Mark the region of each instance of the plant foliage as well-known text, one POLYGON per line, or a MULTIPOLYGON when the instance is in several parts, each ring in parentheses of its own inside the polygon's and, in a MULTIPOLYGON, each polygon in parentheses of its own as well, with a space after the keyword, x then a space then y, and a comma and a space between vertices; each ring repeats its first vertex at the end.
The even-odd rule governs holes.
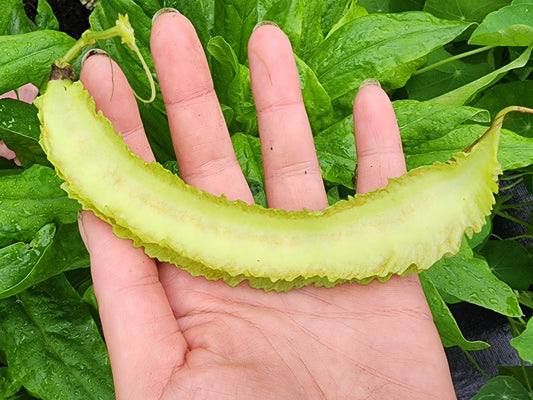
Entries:
MULTIPOLYGON (((101 0, 90 16, 91 28, 99 30, 112 26, 120 13, 127 13, 136 33, 139 48, 153 70, 148 44, 152 17, 161 7, 175 7, 193 21, 205 50, 239 162, 258 203, 266 205, 256 117, 248 73, 246 45, 254 26, 263 19, 275 22, 289 35, 296 57, 304 98, 330 203, 334 203, 352 192, 356 157, 353 133, 352 101, 363 79, 378 78, 391 97, 400 127, 408 168, 445 160, 481 135, 496 112, 508 105, 533 106, 531 52, 533 48, 533 0, 474 0, 467 2, 437 0, 101 0)), ((0 139, 16 152, 23 167, 6 160, 0 162, 0 399, 113 399, 114 395, 107 351, 100 332, 88 268, 89 260, 76 228, 78 204, 67 198, 37 142, 39 129, 35 107, 15 100, 0 100, 0 139)), ((448 305, 462 300, 507 316, 515 338, 510 341, 525 364, 500 368, 500 376, 490 380, 475 398, 533 398, 533 372, 526 362, 533 362, 533 323, 527 319, 533 308, 533 269, 531 240, 533 227, 529 219, 515 217, 518 211, 527 214, 531 202, 512 203, 504 189, 485 229, 470 240, 464 240, 459 254, 440 261, 420 277, 444 346, 458 346, 466 352, 485 349, 488 343, 465 339, 448 305), (494 218, 510 220, 522 230, 520 236, 502 239, 492 231, 494 218)), ((59 25, 46 0, 39 0, 35 22, 27 17, 21 0, 0 0, 0 92, 15 90, 28 82, 42 88, 52 63, 72 46, 75 40, 57 29, 59 25)), ((520 183, 533 190, 533 118, 529 115, 513 116, 502 132, 499 158, 505 173, 501 189, 520 183)), ((175 164, 162 98, 159 94, 154 103, 139 106, 157 160, 172 168, 175 164)), ((138 95, 147 98, 150 92, 141 66, 132 52, 115 40, 97 43, 119 63, 138 95)))

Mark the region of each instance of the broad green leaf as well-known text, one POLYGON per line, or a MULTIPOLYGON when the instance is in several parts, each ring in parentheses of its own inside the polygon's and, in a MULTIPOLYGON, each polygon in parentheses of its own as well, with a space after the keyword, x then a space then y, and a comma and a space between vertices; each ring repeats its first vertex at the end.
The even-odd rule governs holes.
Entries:
POLYGON ((89 257, 80 236, 77 223, 61 225, 57 231, 54 224, 49 224, 40 229, 29 244, 18 242, 0 249, 0 299, 14 295, 28 288, 62 272, 80 268, 87 268, 89 264, 89 257))
POLYGON ((459 346, 462 350, 469 351, 482 350, 491 347, 487 343, 480 341, 470 341, 466 340, 460 330, 454 317, 429 276, 425 271, 419 275, 421 283, 433 316, 434 321, 441 338, 443 345, 447 347, 459 346))
POLYGON ((390 13, 395 12, 414 11, 423 10, 424 0, 358 0, 358 4, 367 9, 371 13, 390 13))
POLYGON ((9 368, 4 366, 5 367, 0 367, 0 399, 8 399, 16 394, 21 388, 21 383, 12 377, 9 368))
POLYGON ((48 161, 38 141, 40 134, 40 123, 37 117, 37 109, 34 105, 12 99, 0 99, 0 139, 4 141, 9 148, 14 151, 22 165, 27 168, 35 163, 46 165, 51 165, 48 161))
POLYGON ((35 17, 35 21, 37 29, 42 30, 46 29, 55 30, 59 30, 59 23, 49 3, 45 0, 38 0, 37 13, 35 17))
POLYGON ((24 2, 21 0, 0 0, 0 8, 2 16, 0 16, 0 34, 9 35, 14 35, 26 33, 34 31, 36 28, 35 23, 28 17, 24 8, 24 2))
POLYGON ((62 32, 47 30, 9 36, 0 36, 0 94, 15 89, 29 82, 39 85, 42 81, 48 77, 52 63, 58 58, 66 53, 69 48, 75 43, 74 39, 62 32))
POLYGON ((510 376, 514 378, 519 381, 522 385, 526 386, 531 384, 527 382, 533 382, 533 366, 499 366, 498 371, 499 375, 510 376))
MULTIPOLYGON (((460 60, 456 60, 439 66, 424 73, 412 77, 407 83, 406 88, 410 99, 423 100, 428 100, 451 91, 488 74, 494 70, 488 62, 480 63, 470 63, 460 60)), ((443 48, 440 48, 429 54, 427 58, 427 66, 449 58, 453 56, 443 48)))
POLYGON ((295 59, 299 74, 300 82, 304 104, 306 109, 309 121, 313 132, 316 133, 327 127, 333 111, 330 97, 321 84, 313 71, 303 60, 296 56, 295 59))
POLYGON ((36 164, 19 174, 0 176, 0 247, 16 241, 29 242, 40 228, 46 224, 52 222, 63 224, 73 223, 77 221, 77 213, 79 206, 77 202, 68 198, 67 194, 60 188, 62 182, 52 169, 36 164))
POLYGON ((469 41, 470 44, 480 45, 503 46, 530 46, 533 42, 533 2, 523 4, 516 4, 501 8, 497 11, 490 13, 482 22, 472 34, 469 41))
POLYGON ((341 118, 350 114, 354 96, 361 82, 368 78, 377 78, 386 89, 402 88, 416 69, 424 63, 427 54, 452 40, 465 30, 471 24, 457 21, 447 21, 438 19, 427 13, 419 12, 409 12, 397 14, 376 14, 360 17, 344 25, 331 34, 315 51, 307 62, 313 70, 336 106, 341 118))
POLYGON ((510 0, 470 0, 466 1, 448 0, 426 0, 423 10, 431 13, 436 16, 441 18, 465 21, 480 22, 484 19, 487 14, 510 4, 510 0))
POLYGON ((518 293, 518 298, 519 302, 529 308, 533 309, 533 292, 531 291, 524 291, 518 293))
POLYGON ((338 186, 337 185, 328 189, 326 195, 327 193, 328 204, 331 205, 335 204, 336 203, 340 200, 340 194, 338 188, 338 186))
POLYGON ((0 298, 9 297, 13 288, 20 284, 33 268, 39 262, 46 251, 52 244, 56 232, 56 228, 54 224, 47 224, 37 232, 31 243, 18 242, 0 249, 0 298))
POLYGON ((62 274, 16 295, 0 301, 0 348, 5 352, 10 372, 18 380, 33 394, 39 398, 47 400, 98 399, 114 399, 113 383, 106 349, 97 327, 87 307, 62 274))
POLYGON ((258 137, 242 134, 244 133, 236 133, 231 138, 237 159, 254 197, 256 203, 266 207, 267 205, 262 163, 260 142, 258 137))
POLYGON ((246 134, 252 134, 257 136, 258 132, 256 112, 253 99, 251 88, 250 76, 248 67, 239 63, 237 56, 231 46, 220 36, 216 36, 210 40, 207 47, 208 51, 214 59, 213 64, 217 83, 216 88, 219 100, 232 110, 231 118, 228 122, 230 132, 242 132, 246 134))
POLYGON ((428 102, 421 102, 413 100, 398 100, 393 102, 393 105, 401 134, 404 151, 409 152, 409 148, 419 145, 446 135, 451 131, 467 121, 487 123, 490 122, 490 116, 488 112, 477 108, 464 106, 456 107, 435 104, 428 102))
POLYGON ((457 105, 456 106, 468 104, 479 92, 493 84, 504 76, 509 70, 520 68, 526 65, 530 57, 533 46, 530 46, 517 58, 506 65, 478 79, 452 91, 432 99, 430 101, 437 104, 457 105))
MULTIPOLYGON (((482 96, 474 105, 475 107, 482 108, 489 110, 492 116, 495 116, 499 110, 512 105, 518 105, 533 108, 533 96, 530 95, 533 93, 533 81, 528 80, 524 81, 517 81, 500 84, 494 86, 485 91, 482 96)), ((512 118, 507 119, 505 123, 507 128, 520 135, 533 138, 533 115, 524 113, 513 114, 512 118)))
MULTIPOLYGON (((294 52, 301 58, 305 60, 324 39, 324 35, 321 15, 323 15, 328 5, 326 0, 303 0, 302 26, 300 39, 297 46, 294 47, 294 52)), ((335 0, 342 4, 344 0, 339 1, 335 0)))
POLYGON ((512 289, 505 283, 497 278, 492 272, 486 261, 475 256, 465 237, 462 243, 460 251, 452 257, 443 258, 433 265, 426 273, 438 290, 446 293, 464 301, 495 311, 501 314, 513 317, 517 317, 522 315, 520 307, 512 289))
POLYGON ((363 7, 357 4, 353 0, 349 8, 339 21, 331 28, 326 37, 328 36, 345 24, 350 22, 357 18, 363 16, 368 15, 368 11, 363 7))
POLYGON ((496 400, 494 399, 503 400, 526 400, 530 398, 528 391, 515 379, 509 376, 498 376, 488 381, 472 399, 473 400, 496 400))
POLYGON ((490 240, 485 244, 481 250, 481 254, 487 259, 491 269, 498 278, 510 285, 513 289, 520 290, 527 290, 533 282, 533 261, 530 257, 527 251, 519 242, 512 240, 490 240))
POLYGON ((258 0, 215 0, 215 16, 214 31, 228 42, 233 49, 240 63, 245 64, 247 57, 247 42, 250 35, 258 21, 258 0))
POLYGON ((315 136, 315 146, 317 155, 321 169, 323 179, 331 183, 340 184, 349 188, 353 189, 354 185, 352 180, 355 172, 356 164, 356 153, 354 132, 353 117, 348 116, 315 136))
MULTIPOLYGON (((432 164, 436 161, 445 162, 449 160, 453 154, 466 148, 478 138, 486 131, 487 127, 479 125, 464 125, 453 130, 441 137, 416 146, 404 148, 406 155, 406 162, 409 170, 422 165, 432 164)), ((500 143, 498 151, 498 158, 503 170, 509 170, 526 167, 533 163, 533 139, 524 137, 516 134, 504 128, 501 133, 500 143)))
POLYGON ((510 344, 517 350, 519 354, 521 359, 528 362, 533 362, 533 318, 530 318, 527 325, 525 330, 518 336, 510 340, 510 344))
POLYGON ((22 0, 0 0, 0 10, 3 10, 0 13, 0 34, 5 35, 11 34, 9 29, 10 23, 12 16, 11 10, 12 10, 16 7, 17 3, 22 3, 22 0))
POLYGON ((321 18, 321 30, 325 36, 335 24, 340 20, 350 7, 354 3, 358 2, 355 0, 325 0, 325 8, 323 14, 321 18))

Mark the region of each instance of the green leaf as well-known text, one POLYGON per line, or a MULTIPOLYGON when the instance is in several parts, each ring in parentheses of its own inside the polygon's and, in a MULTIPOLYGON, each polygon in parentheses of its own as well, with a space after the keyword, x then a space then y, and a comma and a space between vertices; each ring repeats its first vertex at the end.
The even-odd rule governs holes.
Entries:
POLYGON ((24 8, 24 2, 21 0, 0 0, 0 10, 2 11, 0 17, 0 34, 7 35, 14 35, 26 33, 34 31, 36 28, 35 24, 27 15, 24 8))
POLYGON ((420 280, 436 326, 441 338, 442 342, 445 347, 459 346, 462 350, 469 351, 482 350, 491 347, 487 343, 480 341, 470 341, 466 340, 460 330, 454 317, 429 276, 428 276, 427 271, 420 274, 420 280))
MULTIPOLYGON (((437 161, 442 162, 448 161, 454 153, 461 151, 467 147, 483 134, 487 128, 480 125, 464 125, 453 130, 446 135, 419 145, 410 147, 404 150, 406 153, 406 161, 408 170, 418 167, 418 166, 431 164, 437 161)), ((502 129, 501 134, 500 145, 498 151, 498 159, 504 171, 509 170, 526 167, 533 163, 533 139, 523 137, 505 129, 502 129)))
POLYGON ((517 350, 519 354, 521 359, 528 362, 533 362, 533 318, 530 318, 525 330, 518 336, 510 340, 510 344, 517 350))
POLYGON ((0 348, 5 352, 10 372, 28 391, 42 399, 64 400, 81 399, 114 399, 113 382, 106 348, 89 310, 78 294, 70 285, 63 275, 59 275, 14 296, 0 301, 0 348))
POLYGON ((325 8, 321 18, 321 31, 326 35, 330 30, 344 15, 353 3, 357 3, 357 0, 325 0, 325 8))
POLYGON ((329 182, 342 185, 352 189, 354 188, 353 179, 357 162, 353 120, 353 116, 348 116, 315 136, 315 146, 317 155, 321 169, 323 179, 329 182))
POLYGON ((502 78, 508 71, 522 67, 526 65, 530 57, 533 46, 530 46, 517 58, 506 65, 474 81, 440 96, 434 98, 429 101, 438 104, 456 105, 457 106, 467 104, 480 92, 502 78))
POLYGON ((41 82, 47 78, 50 72, 51 66, 54 61, 65 53, 74 44, 75 40, 63 32, 45 30, 10 36, 0 36, 0 93, 10 91, 30 82, 39 86, 41 82))
POLYGON ((21 388, 21 383, 12 377, 10 371, 8 367, 0 367, 0 399, 8 399, 16 394, 21 388))
POLYGON ((495 399, 516 400, 526 400, 530 398, 528 391, 514 378, 507 376, 498 376, 488 381, 472 399, 473 400, 491 400, 495 399))
POLYGON ((513 317, 520 317, 522 313, 514 292, 509 286, 494 275, 486 261, 475 256, 465 237, 462 243, 460 251, 455 256, 443 258, 432 266, 425 274, 429 277, 438 290, 446 293, 464 301, 492 310, 501 314, 513 317))
POLYGON ((382 13, 399 12, 415 10, 422 10, 424 2, 424 0, 358 0, 359 5, 364 7, 371 13, 382 13))
MULTIPOLYGON (((426 72, 412 77, 407 83, 406 88, 410 99, 427 100, 449 92, 486 75, 493 71, 493 69, 488 62, 480 63, 470 63, 460 60, 456 60, 441 65, 426 72)), ((440 48, 429 54, 427 60, 427 65, 432 65, 453 56, 444 49, 440 48)))
POLYGON ((299 74, 300 84, 304 103, 310 124, 313 132, 316 133, 328 126, 333 111, 330 97, 321 84, 313 71, 303 60, 296 56, 295 59, 299 74))
POLYGON ((497 277, 508 284, 514 289, 519 290, 527 290, 533 282, 533 261, 530 257, 528 252, 519 242, 512 240, 490 240, 485 244, 481 250, 481 254, 486 258, 492 270, 497 277))
POLYGON ((80 268, 87 268, 89 264, 89 257, 79 234, 78 225, 76 223, 61 226, 56 232, 55 224, 48 224, 39 230, 29 244, 18 242, 0 249, 0 299, 15 295, 28 288, 62 272, 80 268))
POLYGON ((472 107, 464 106, 455 107, 412 100, 398 100, 393 102, 393 105, 401 134, 404 151, 410 153, 410 148, 449 134, 452 130, 458 127, 466 121, 487 123, 490 122, 490 116, 487 111, 472 107))
MULTIPOLYGON (((533 93, 533 81, 528 80, 524 81, 517 81, 500 84, 494 86, 485 91, 480 99, 473 106, 489 110, 491 115, 495 116, 499 110, 512 105, 518 105, 533 108, 533 98, 530 93, 533 93)), ((507 119, 505 123, 508 129, 518 134, 529 138, 533 137, 533 115, 525 113, 518 113, 507 119)))
POLYGON ((500 9, 487 15, 486 17, 472 34, 469 41, 470 44, 482 45, 505 46, 530 46, 533 42, 533 2, 523 4, 514 4, 500 9))
POLYGON ((516 379, 523 385, 527 387, 530 383, 528 382, 533 382, 533 366, 499 366, 498 371, 499 375, 510 376, 516 379))
POLYGON ((347 23, 353 21, 353 20, 362 16, 368 15, 368 11, 363 7, 359 5, 354 1, 352 1, 348 9, 341 19, 339 19, 335 25, 331 28, 326 37, 347 23))
POLYGON ((3 12, 0 12, 0 34, 5 35, 11 34, 9 28, 12 15, 10 11, 14 9, 18 3, 23 3, 19 0, 0 0, 0 9, 3 12))
POLYGON ((36 163, 44 165, 51 165, 48 161, 44 152, 39 144, 40 128, 40 123, 37 114, 37 108, 32 104, 12 99, 0 99, 0 139, 4 141, 9 148, 14 151, 22 165, 26 168, 36 163))
POLYGON ((232 109, 232 117, 228 124, 231 133, 236 132, 242 132, 248 134, 258 135, 257 118, 251 88, 250 76, 248 67, 239 63, 237 56, 230 45, 220 36, 216 36, 209 41, 207 48, 214 60, 213 65, 216 72, 217 82, 216 88, 220 101, 232 109))
POLYGON ((38 0, 37 13, 35 17, 35 22, 37 26, 37 29, 42 30, 48 29, 53 30, 59 30, 59 23, 49 3, 45 0, 38 0))
POLYGON ((59 224, 77 223, 77 213, 79 206, 77 202, 68 198, 67 194, 60 188, 62 182, 52 169, 36 164, 19 174, 0 176, 0 248, 16 241, 27 242, 31 241, 38 230, 43 226, 51 222, 59 224))
MULTIPOLYGON (((320 43, 324 40, 324 36, 321 16, 323 15, 326 10, 328 5, 326 0, 303 0, 303 5, 301 25, 302 25, 300 39, 298 43, 294 48, 295 53, 305 61, 308 57, 320 43)), ((342 4, 345 0, 335 0, 342 4)))
POLYGON ((237 159, 254 197, 255 202, 265 207, 267 206, 261 152, 261 145, 258 137, 242 134, 244 133, 236 133, 231 138, 237 159))
POLYGON ((217 0, 215 3, 215 16, 214 31, 228 42, 234 51, 240 63, 245 64, 247 57, 247 42, 250 35, 259 19, 257 6, 258 0, 217 0))
POLYGON ((466 1, 448 0, 426 0, 423 10, 431 13, 440 18, 465 21, 480 22, 483 20, 488 13, 495 11, 510 4, 510 0, 470 0, 466 1))
POLYGON ((398 14, 376 14, 360 17, 342 26, 329 36, 315 51, 307 62, 312 69, 330 96, 341 118, 351 113, 354 96, 361 82, 368 78, 378 79, 386 90, 403 87, 413 72, 424 63, 427 54, 452 40, 464 31, 471 23, 440 20, 427 13, 419 12, 409 12, 398 14))

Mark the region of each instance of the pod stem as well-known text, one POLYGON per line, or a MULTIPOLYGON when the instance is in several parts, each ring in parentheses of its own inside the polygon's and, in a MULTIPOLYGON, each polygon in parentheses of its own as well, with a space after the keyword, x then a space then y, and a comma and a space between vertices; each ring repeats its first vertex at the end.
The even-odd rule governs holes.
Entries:
POLYGON ((468 152, 483 138, 488 135, 495 130, 499 133, 502 128, 504 120, 507 114, 511 112, 519 112, 533 114, 533 109, 521 106, 508 106, 498 112, 488 130, 479 138, 473 143, 462 151, 468 152))
POLYGON ((133 51, 138 57, 142 65, 144 71, 149 81, 151 91, 151 95, 149 99, 142 98, 134 92, 135 96, 141 101, 145 103, 150 103, 155 99, 156 93, 155 83, 150 70, 135 41, 134 31, 129 21, 128 15, 119 15, 114 27, 101 31, 95 31, 89 30, 85 31, 74 45, 67 52, 64 56, 55 62, 55 65, 60 68, 66 68, 69 64, 84 48, 95 44, 97 40, 105 40, 117 37, 121 37, 121 42, 133 51))

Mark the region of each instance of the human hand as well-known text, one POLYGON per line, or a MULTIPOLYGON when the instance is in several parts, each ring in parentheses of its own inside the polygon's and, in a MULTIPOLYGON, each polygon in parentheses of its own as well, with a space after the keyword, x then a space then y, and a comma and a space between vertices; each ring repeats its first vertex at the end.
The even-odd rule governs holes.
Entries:
MULTIPOLYGON (((151 259, 129 241, 116 238, 109 226, 89 212, 82 212, 79 226, 91 257, 91 268, 118 399, 329 399, 455 399, 445 355, 417 277, 394 278, 383 284, 375 282, 368 285, 344 284, 331 289, 308 287, 286 293, 265 292, 250 288, 245 282, 233 289, 220 281, 214 282, 192 276, 174 266, 151 259)), ((253 198, 235 157, 222 113, 214 92, 205 56, 190 21, 178 13, 165 13, 156 19, 152 28, 151 49, 169 120, 172 138, 182 177, 186 182, 206 191, 251 203, 253 198)), ((254 31, 249 42, 249 63, 261 137, 267 199, 270 207, 290 209, 323 209, 328 204, 301 95, 297 71, 289 41, 276 26, 264 25, 254 31)), ((358 193, 384 186, 388 177, 402 175, 405 169, 397 125, 391 105, 385 93, 376 85, 360 89, 354 104, 354 117, 358 155, 358 193)), ((154 159, 146 138, 134 98, 124 76, 115 64, 111 70, 108 57, 95 55, 85 59, 80 78, 101 109, 135 152, 148 162, 154 159)))

